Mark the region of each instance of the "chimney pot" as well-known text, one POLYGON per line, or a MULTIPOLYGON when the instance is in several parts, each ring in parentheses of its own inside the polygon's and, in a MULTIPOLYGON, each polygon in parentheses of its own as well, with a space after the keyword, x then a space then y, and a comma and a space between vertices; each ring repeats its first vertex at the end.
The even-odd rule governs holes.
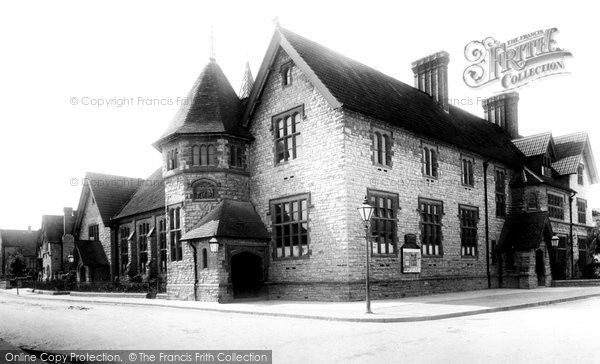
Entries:
POLYGON ((431 96, 435 101, 441 105, 446 112, 449 112, 448 95, 448 75, 447 68, 449 61, 449 55, 446 51, 441 51, 420 59, 412 63, 412 68, 415 79, 415 87, 431 96))
POLYGON ((510 137, 512 139, 519 138, 518 121, 518 108, 519 94, 513 91, 501 94, 485 99, 482 103, 486 120, 495 124, 502 128, 510 137))

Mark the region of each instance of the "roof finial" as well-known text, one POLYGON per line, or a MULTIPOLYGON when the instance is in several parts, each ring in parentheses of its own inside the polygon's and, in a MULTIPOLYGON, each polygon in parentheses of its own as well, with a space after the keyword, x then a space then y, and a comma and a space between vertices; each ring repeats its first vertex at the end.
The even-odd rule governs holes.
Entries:
POLYGON ((250 69, 249 63, 250 62, 246 61, 246 66, 245 70, 244 75, 240 89, 239 97, 242 99, 249 97, 251 91, 254 84, 254 80, 250 69))
POLYGON ((214 35, 214 31, 212 25, 211 27, 210 34, 209 38, 211 43, 210 54, 210 59, 211 61, 215 61, 214 41, 215 40, 214 35))
POLYGON ((275 25, 276 28, 279 28, 280 27, 279 16, 275 16, 272 20, 275 25))

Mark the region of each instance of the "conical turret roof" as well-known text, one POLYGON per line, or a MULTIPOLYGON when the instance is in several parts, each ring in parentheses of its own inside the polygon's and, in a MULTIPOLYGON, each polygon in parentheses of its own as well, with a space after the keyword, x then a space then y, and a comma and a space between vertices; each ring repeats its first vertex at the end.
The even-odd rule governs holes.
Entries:
POLYGON ((182 103, 179 109, 166 131, 154 145, 157 146, 164 139, 175 134, 196 134, 200 133, 207 134, 224 133, 247 138, 251 138, 251 134, 245 129, 238 125, 241 109, 241 102, 219 65, 212 59, 205 67, 191 89, 187 97, 182 103))

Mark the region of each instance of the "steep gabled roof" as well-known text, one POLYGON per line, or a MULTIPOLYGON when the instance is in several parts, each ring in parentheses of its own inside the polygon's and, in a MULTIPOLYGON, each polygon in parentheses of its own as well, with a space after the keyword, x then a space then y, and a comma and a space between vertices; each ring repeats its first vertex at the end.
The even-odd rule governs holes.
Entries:
POLYGON ((270 236, 263 223, 250 202, 227 199, 224 199, 210 212, 201 219, 196 226, 182 236, 181 241, 214 237, 221 237, 251 239, 264 240, 269 240, 270 236))
POLYGON ((258 102, 273 62, 279 49, 283 49, 320 92, 332 108, 342 107, 392 124, 419 134, 450 143, 462 148, 511 164, 517 164, 522 156, 501 128, 455 107, 451 107, 449 113, 445 112, 429 95, 417 89, 363 64, 342 55, 279 26, 274 35, 258 75, 242 120, 242 125, 247 126, 258 102))
POLYGON ((90 194, 95 200, 102 220, 106 224, 110 224, 110 219, 118 213, 130 199, 134 193, 143 182, 143 179, 89 172, 85 174, 84 184, 79 202, 77 218, 75 226, 78 230, 84 214, 85 204, 90 194))
POLYGON ((38 244, 40 234, 40 230, 22 230, 6 229, 2 229, 0 232, 0 241, 2 244, 3 248, 14 247, 19 249, 23 255, 36 255, 36 248, 38 244))
POLYGON ((549 219, 547 210, 538 212, 517 214, 507 216, 499 239, 499 249, 502 251, 526 251, 538 248, 541 241, 549 241, 553 233, 549 219))
POLYGON ((162 168, 159 168, 143 182, 123 208, 113 219, 117 219, 142 213, 159 209, 164 208, 165 204, 165 188, 162 173, 162 168))
POLYGON ((514 145, 527 157, 535 156, 545 154, 548 150, 549 146, 553 149, 553 141, 551 131, 542 133, 517 139, 513 140, 514 145))
POLYGON ((158 147, 162 141, 171 136, 178 134, 216 134, 225 133, 246 138, 252 138, 251 133, 238 125, 241 109, 241 102, 219 65, 212 59, 205 67, 189 92, 185 102, 180 107, 167 129, 153 146, 158 147))
POLYGON ((569 186, 556 179, 542 175, 539 175, 524 165, 517 174, 516 172, 510 182, 510 186, 517 186, 530 185, 543 184, 563 190, 569 192, 575 192, 569 186))
POLYGON ((45 234, 47 241, 52 242, 57 242, 62 243, 62 237, 64 233, 64 216, 58 215, 43 215, 42 218, 41 231, 45 234))
POLYGON ((554 139, 555 143, 556 155, 557 161, 552 165, 560 175, 572 174, 576 173, 580 162, 584 160, 593 184, 598 182, 598 177, 597 168, 587 132, 579 132, 575 133, 559 136, 554 139))

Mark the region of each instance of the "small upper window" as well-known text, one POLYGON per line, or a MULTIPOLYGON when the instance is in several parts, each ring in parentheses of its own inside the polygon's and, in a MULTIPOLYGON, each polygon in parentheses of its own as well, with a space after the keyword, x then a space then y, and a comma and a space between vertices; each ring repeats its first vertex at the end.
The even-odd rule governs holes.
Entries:
POLYGON ((277 164, 298 158, 298 152, 302 144, 302 137, 300 131, 299 125, 303 117, 303 105, 273 117, 273 123, 275 143, 275 163, 277 164))
POLYGON ((542 161, 541 172, 544 176, 550 177, 551 175, 551 160, 550 156, 546 154, 542 157, 542 161))
POLYGON ((391 149, 392 139, 390 135, 386 133, 380 131, 376 131, 373 135, 373 160, 374 164, 389 167, 391 167, 392 163, 391 156, 391 149))
POLYGON ((282 87, 286 87, 292 84, 292 72, 293 64, 290 62, 283 65, 282 65, 281 69, 282 87))
POLYGON ((438 178, 438 162, 437 149, 434 147, 424 145, 422 148, 422 171, 424 176, 429 177, 438 178))
POLYGON ((230 147, 230 159, 229 163, 230 167, 245 168, 246 161, 245 150, 242 146, 231 144, 230 147))
POLYGON ((177 168, 178 166, 178 149, 174 149, 167 152, 167 170, 172 170, 177 168))
POLYGON ((461 168, 462 170, 461 177, 463 185, 469 186, 472 187, 474 186, 474 175, 473 168, 474 162, 473 158, 463 156, 461 159, 461 168))
POLYGON ((584 167, 581 163, 578 167, 577 172, 577 180, 579 185, 583 185, 584 183, 584 177, 583 170, 584 172, 584 167))

